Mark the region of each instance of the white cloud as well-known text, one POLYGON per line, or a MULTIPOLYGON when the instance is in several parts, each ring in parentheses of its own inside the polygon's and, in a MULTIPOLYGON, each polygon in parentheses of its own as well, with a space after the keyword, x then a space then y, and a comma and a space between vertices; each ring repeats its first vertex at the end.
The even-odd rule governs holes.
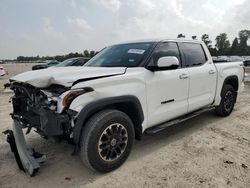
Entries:
POLYGON ((205 15, 206 13, 208 18, 213 20, 213 22, 220 21, 221 21, 222 18, 225 13, 225 10, 222 10, 211 3, 210 2, 206 2, 206 3, 202 5, 202 9, 206 10, 204 12, 205 15))
POLYGON ((243 4, 246 0, 231 0, 231 3, 234 5, 239 5, 243 4))
MULTIPOLYGON (((18 55, 49 55, 62 54, 74 51, 82 52, 85 49, 90 49, 99 50, 103 47, 109 44, 125 41, 144 38, 174 38, 180 33, 184 33, 188 39, 193 35, 197 35, 199 39, 203 33, 207 33, 213 41, 218 34, 224 32, 228 33, 231 40, 236 36, 241 29, 250 29, 250 0, 156 0, 91 0, 87 1, 73 0, 64 0, 64 4, 59 0, 45 0, 42 8, 38 6, 36 1, 29 3, 34 7, 31 12, 25 5, 15 12, 7 11, 0 11, 0 22, 6 27, 0 27, 0 33, 1 39, 0 48, 1 54, 0 58, 9 57, 14 57, 18 55), (48 17, 47 13, 43 11, 48 7, 60 10, 54 13, 53 17, 48 17), (20 19, 17 15, 22 14, 22 11, 26 13, 20 19), (44 16, 41 22, 41 15, 44 16), (65 19, 65 14, 68 15, 65 19)), ((0 1, 0 8, 7 10, 5 1, 0 1)), ((13 3, 11 0, 9 7, 11 9, 13 3)))
POLYGON ((118 11, 120 9, 121 5, 122 4, 120 0, 92 0, 93 2, 104 7, 105 8, 114 12, 118 11))
POLYGON ((59 38, 63 38, 63 34, 60 32, 56 31, 52 25, 51 26, 51 21, 49 17, 44 17, 43 20, 43 31, 47 37, 58 39, 59 38))
POLYGON ((119 20, 115 25, 114 29, 112 29, 115 42, 116 41, 121 41, 142 38, 156 38, 160 37, 167 38, 175 38, 180 33, 184 33, 189 39, 193 35, 197 35, 199 39, 202 34, 208 33, 213 41, 219 33, 225 32, 229 34, 230 39, 236 36, 241 29, 250 28, 250 24, 249 20, 250 16, 250 1, 244 0, 237 1, 233 0, 225 1, 226 5, 225 9, 222 8, 224 0, 219 2, 212 0, 156 0, 158 1, 150 0, 129 0, 127 4, 128 8, 130 11, 131 16, 125 19, 119 20))
MULTIPOLYGON (((114 36, 119 40, 128 40, 136 38, 156 38, 160 37, 167 38, 176 38, 179 33, 183 33, 190 37, 193 35, 200 35, 210 29, 211 29, 211 25, 203 20, 194 18, 190 15, 185 15, 183 11, 185 8, 182 1, 178 0, 168 0, 170 1, 162 0, 155 1, 151 0, 146 0, 146 4, 141 0, 134 0, 134 3, 128 3, 128 10, 129 8, 134 15, 128 18, 129 19, 122 20, 118 23, 114 29, 114 36)), ((187 0, 190 2, 192 0, 187 0)))
POLYGON ((232 39, 235 37, 237 37, 238 32, 241 30, 246 29, 250 29, 250 24, 249 20, 250 16, 250 1, 248 0, 244 0, 246 1, 241 1, 238 3, 234 2, 232 2, 237 4, 236 6, 232 6, 226 13, 224 17, 224 23, 221 25, 220 30, 225 32, 229 34, 230 39, 232 39))
MULTIPOLYGON (((171 0, 170 3, 170 9, 172 9, 175 14, 180 17, 183 17, 182 13, 183 7, 183 5, 180 1, 176 0, 171 0)), ((165 5, 167 5, 166 3, 165 5)))
POLYGON ((78 7, 77 6, 75 0, 70 0, 70 6, 74 8, 78 7))
POLYGON ((78 28, 81 32, 84 32, 89 31, 93 29, 85 19, 81 18, 72 18, 67 16, 66 19, 68 23, 72 24, 78 28))
POLYGON ((145 13, 149 13, 155 9, 156 7, 155 3, 153 1, 149 0, 128 0, 127 5, 130 7, 138 7, 137 11, 143 14, 145 13))

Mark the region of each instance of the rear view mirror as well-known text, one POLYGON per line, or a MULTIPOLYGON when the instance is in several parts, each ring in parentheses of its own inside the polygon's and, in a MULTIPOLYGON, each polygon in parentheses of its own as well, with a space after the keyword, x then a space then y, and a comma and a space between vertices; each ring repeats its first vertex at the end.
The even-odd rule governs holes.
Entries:
POLYGON ((172 56, 166 57, 167 56, 163 57, 162 57, 158 59, 157 63, 157 67, 161 69, 165 69, 163 68, 170 69, 175 69, 179 67, 179 61, 176 57, 172 56))

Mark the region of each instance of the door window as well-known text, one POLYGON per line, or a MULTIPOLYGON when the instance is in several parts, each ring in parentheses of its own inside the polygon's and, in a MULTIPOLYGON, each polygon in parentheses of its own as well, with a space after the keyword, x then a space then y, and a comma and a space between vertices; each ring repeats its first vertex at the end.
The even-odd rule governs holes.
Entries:
POLYGON ((160 44, 159 44, 154 51, 152 56, 150 60, 149 66, 154 66, 156 65, 159 58, 167 56, 173 56, 177 58, 179 61, 181 65, 181 59, 179 49, 177 45, 177 43, 173 42, 165 42, 160 44))
POLYGON ((201 44, 195 43, 182 43, 182 47, 185 57, 186 66, 189 67, 198 66, 204 64, 207 60, 206 56, 202 47, 201 44))

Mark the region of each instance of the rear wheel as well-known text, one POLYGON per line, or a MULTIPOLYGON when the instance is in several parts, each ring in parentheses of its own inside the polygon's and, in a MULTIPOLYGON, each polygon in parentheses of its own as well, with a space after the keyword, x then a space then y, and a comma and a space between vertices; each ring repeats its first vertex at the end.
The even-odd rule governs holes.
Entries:
POLYGON ((133 143, 135 134, 132 121, 126 114, 120 111, 116 110, 104 110, 94 115, 89 119, 84 128, 83 133, 81 137, 80 150, 80 155, 82 160, 86 166, 92 169, 102 172, 108 172, 113 170, 117 168, 122 165, 127 158, 131 150, 133 143))
POLYGON ((232 86, 227 84, 225 85, 224 85, 222 90, 221 97, 221 101, 219 106, 217 106, 215 110, 217 115, 224 117, 230 115, 234 107, 236 99, 236 92, 232 86))

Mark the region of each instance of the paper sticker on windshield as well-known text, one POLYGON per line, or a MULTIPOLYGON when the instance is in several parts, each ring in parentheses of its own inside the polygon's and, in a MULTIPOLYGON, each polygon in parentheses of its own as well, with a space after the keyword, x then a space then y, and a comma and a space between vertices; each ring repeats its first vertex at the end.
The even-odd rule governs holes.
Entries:
POLYGON ((129 48, 128 53, 138 54, 142 54, 146 51, 145 50, 139 49, 130 49, 129 48))

